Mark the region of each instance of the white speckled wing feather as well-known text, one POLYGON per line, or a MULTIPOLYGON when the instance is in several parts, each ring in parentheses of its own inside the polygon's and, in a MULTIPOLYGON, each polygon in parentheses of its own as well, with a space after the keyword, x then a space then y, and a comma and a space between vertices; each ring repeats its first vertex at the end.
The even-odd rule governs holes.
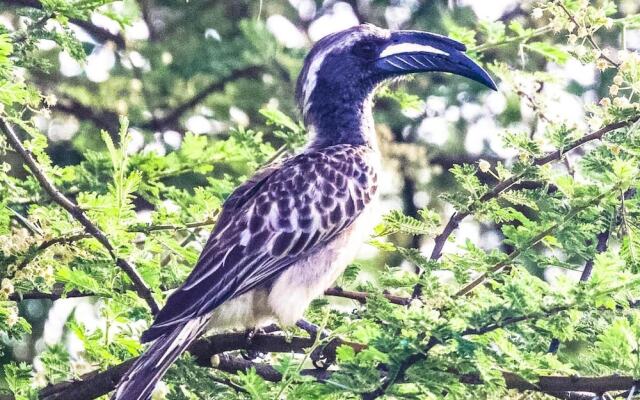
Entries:
POLYGON ((217 224, 195 268, 184 284, 171 295, 152 326, 143 336, 144 341, 152 340, 193 318, 208 314, 221 304, 271 280, 290 265, 311 255, 346 229, 357 219, 376 191, 376 168, 377 156, 370 147, 342 144, 318 150, 309 151, 288 159, 278 166, 270 167, 255 175, 253 179, 238 188, 226 202, 217 224))

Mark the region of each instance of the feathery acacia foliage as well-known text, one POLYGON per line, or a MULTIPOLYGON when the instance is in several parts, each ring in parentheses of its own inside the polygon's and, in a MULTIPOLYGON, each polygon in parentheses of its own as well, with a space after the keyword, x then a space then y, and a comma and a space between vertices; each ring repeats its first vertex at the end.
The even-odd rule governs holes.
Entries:
MULTIPOLYGON (((200 340, 169 370, 153 399, 394 398, 591 398, 606 395, 635 398, 640 391, 640 310, 640 200, 636 194, 640 171, 640 57, 631 43, 640 28, 639 6, 631 1, 556 0, 524 3, 494 22, 477 19, 469 7, 446 8, 447 2, 403 5, 410 14, 403 27, 441 32, 459 40, 498 77, 503 105, 491 106, 490 95, 476 84, 434 74, 413 78, 408 86, 383 88, 376 104, 380 144, 392 176, 382 198, 398 208, 384 216, 367 244, 377 255, 352 265, 325 297, 315 301, 305 317, 317 326, 286 328, 268 326, 249 341, 243 332, 217 333, 200 340), (496 123, 480 154, 468 154, 462 143, 488 119, 496 123), (436 141, 428 129, 438 120, 448 122, 446 142, 436 141), (597 74, 585 83, 571 73, 579 69, 597 74), (577 102, 578 119, 567 110, 577 102)), ((293 105, 293 86, 306 49, 284 46, 270 25, 277 14, 298 22, 295 28, 312 33, 313 23, 285 2, 191 2, 176 4, 148 2, 0 0, 0 188, 0 399, 103 399, 142 349, 137 338, 152 320, 154 310, 191 270, 225 197, 254 170, 301 148, 306 137, 293 105), (48 312, 47 327, 65 325, 56 335, 42 334, 48 312)), ((315 21, 350 6, 355 18, 383 25, 388 5, 324 2, 311 18, 315 21)))

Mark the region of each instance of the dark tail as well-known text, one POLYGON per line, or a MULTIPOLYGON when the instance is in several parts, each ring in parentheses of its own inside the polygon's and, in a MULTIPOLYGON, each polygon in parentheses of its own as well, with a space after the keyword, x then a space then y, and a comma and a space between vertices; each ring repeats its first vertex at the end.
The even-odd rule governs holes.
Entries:
POLYGON ((171 365, 199 335, 207 324, 209 315, 189 320, 183 325, 178 326, 172 331, 156 339, 151 345, 139 358, 120 381, 111 400, 148 400, 156 384, 164 375, 171 365))

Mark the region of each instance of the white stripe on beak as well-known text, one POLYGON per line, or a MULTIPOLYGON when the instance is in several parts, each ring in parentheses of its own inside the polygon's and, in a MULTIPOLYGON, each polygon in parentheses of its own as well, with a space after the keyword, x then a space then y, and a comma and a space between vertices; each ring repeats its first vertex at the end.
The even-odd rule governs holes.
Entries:
POLYGON ((428 53, 444 55, 449 55, 449 53, 443 51, 438 49, 431 46, 414 43, 402 43, 398 44, 393 44, 386 47, 379 56, 379 58, 383 58, 389 56, 402 53, 428 53))

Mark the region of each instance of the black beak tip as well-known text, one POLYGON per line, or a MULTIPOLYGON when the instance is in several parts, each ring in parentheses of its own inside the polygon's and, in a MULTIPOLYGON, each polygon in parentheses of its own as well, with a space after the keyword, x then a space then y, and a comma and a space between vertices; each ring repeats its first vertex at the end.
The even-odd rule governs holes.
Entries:
POLYGON ((497 85, 496 84, 491 77, 487 77, 489 78, 484 81, 480 83, 482 83, 490 89, 494 91, 498 91, 497 85))
POLYGON ((496 84, 487 71, 477 64, 470 59, 465 56, 464 57, 461 70, 458 73, 463 76, 465 76, 477 82, 482 84, 492 90, 497 91, 497 86, 496 84))

